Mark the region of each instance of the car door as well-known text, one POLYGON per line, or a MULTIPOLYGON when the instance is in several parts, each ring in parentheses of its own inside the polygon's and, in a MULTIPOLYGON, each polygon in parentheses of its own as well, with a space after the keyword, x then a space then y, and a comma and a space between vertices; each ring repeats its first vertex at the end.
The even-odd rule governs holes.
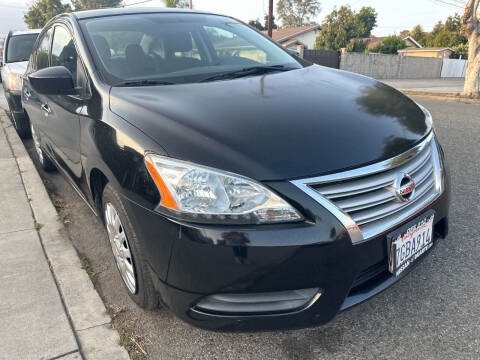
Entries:
MULTIPOLYGON (((23 76, 23 93, 22 100, 23 106, 30 120, 36 128, 40 138, 44 138, 44 128, 45 122, 44 113, 41 107, 46 101, 46 96, 39 94, 31 87, 28 76, 23 76)), ((54 29, 50 28, 43 32, 40 36, 32 53, 26 75, 50 66, 50 62, 49 55, 53 30, 54 29)))
POLYGON ((74 85, 78 91, 77 95, 47 95, 45 101, 41 106, 45 118, 44 127, 48 140, 48 146, 52 153, 53 158, 57 165, 62 168, 78 187, 81 187, 82 169, 80 150, 80 116, 85 105, 85 97, 87 84, 85 71, 82 62, 78 55, 72 35, 66 26, 62 24, 58 24, 54 26, 50 60, 50 66, 65 66, 72 74, 74 85))

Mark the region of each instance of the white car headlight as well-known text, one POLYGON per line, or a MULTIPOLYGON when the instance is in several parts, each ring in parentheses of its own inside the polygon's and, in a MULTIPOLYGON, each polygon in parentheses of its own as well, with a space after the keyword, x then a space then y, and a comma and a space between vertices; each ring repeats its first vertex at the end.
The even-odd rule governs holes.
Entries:
POLYGON ((417 103, 417 104, 424 113, 425 115, 425 119, 428 129, 432 129, 433 127, 433 119, 431 114, 430 111, 423 106, 417 103))
POLYGON ((10 91, 21 91, 22 89, 23 84, 21 75, 16 73, 10 73, 8 76, 8 87, 10 91))
POLYGON ((159 209, 182 219, 198 222, 219 223, 248 224, 292 222, 303 220, 302 216, 289 204, 264 186, 252 180, 237 175, 179 160, 149 153, 145 158, 146 166, 160 193, 161 197, 159 209))

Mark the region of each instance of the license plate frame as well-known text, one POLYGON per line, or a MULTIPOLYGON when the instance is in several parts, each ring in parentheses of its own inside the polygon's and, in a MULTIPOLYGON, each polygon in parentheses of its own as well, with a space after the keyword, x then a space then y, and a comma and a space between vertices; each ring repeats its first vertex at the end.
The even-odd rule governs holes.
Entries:
POLYGON ((393 232, 387 235, 388 254, 389 262, 389 272, 396 276, 400 276, 406 269, 411 267, 415 263, 426 253, 430 250, 433 245, 433 238, 435 211, 429 210, 393 232))

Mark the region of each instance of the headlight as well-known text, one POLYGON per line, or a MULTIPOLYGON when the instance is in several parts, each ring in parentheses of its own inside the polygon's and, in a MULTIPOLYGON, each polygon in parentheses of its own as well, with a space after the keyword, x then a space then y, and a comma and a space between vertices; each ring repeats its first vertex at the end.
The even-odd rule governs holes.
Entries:
POLYGON ((23 84, 22 83, 22 76, 19 74, 14 73, 10 73, 8 76, 8 87, 10 91, 21 91, 22 89, 23 84))
POLYGON ((431 114, 428 109, 427 109, 423 106, 417 103, 417 104, 424 113, 425 115, 425 121, 427 125, 428 129, 432 129, 433 127, 433 119, 431 114))
POLYGON ((264 186, 252 180, 233 174, 183 161, 176 160, 159 155, 149 154, 145 157, 146 166, 156 185, 161 195, 159 210, 188 221, 214 223, 252 224, 288 222, 300 221, 304 218, 289 204, 264 186))

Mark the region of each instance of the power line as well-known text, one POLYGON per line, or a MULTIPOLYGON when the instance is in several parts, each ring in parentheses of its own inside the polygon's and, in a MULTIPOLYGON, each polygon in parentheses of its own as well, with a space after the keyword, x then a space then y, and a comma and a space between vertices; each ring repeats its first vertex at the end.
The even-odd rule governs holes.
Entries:
POLYGON ((128 4, 124 3, 122 7, 132 6, 141 4, 153 1, 154 0, 144 0, 139 2, 128 4))
MULTIPOLYGON (((465 7, 466 6, 462 6, 458 3, 454 3, 444 0, 429 0, 434 3, 439 3, 445 5, 454 7, 464 9, 465 7)), ((452 1, 456 1, 454 0, 449 0, 452 1)))

